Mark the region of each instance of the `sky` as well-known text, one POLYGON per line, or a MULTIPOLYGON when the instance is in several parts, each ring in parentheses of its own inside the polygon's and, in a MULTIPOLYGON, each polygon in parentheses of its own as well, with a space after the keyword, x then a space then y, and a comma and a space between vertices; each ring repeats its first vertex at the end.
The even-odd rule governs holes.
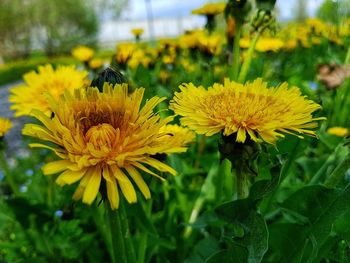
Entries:
MULTIPOLYGON (((207 0, 129 0, 129 6, 123 12, 120 20, 107 19, 103 21, 99 35, 100 42, 108 46, 114 46, 117 41, 131 40, 135 37, 131 34, 131 28, 139 27, 145 30, 143 37, 146 39, 151 36, 149 24, 147 22, 146 2, 151 2, 154 20, 153 25, 153 35, 158 38, 165 37, 173 37, 183 33, 186 30, 190 30, 203 27, 205 23, 205 18, 201 16, 191 15, 191 10, 196 9, 209 1, 207 0)), ((293 13, 297 0, 277 0, 276 5, 280 16, 279 19, 283 21, 293 18, 293 13)), ((324 0, 304 0, 307 4, 307 11, 310 16, 314 16, 317 9, 324 0)))
MULTIPOLYGON (((129 5, 128 9, 124 12, 123 17, 124 19, 137 20, 141 20, 146 18, 145 3, 146 1, 151 2, 153 13, 154 18, 174 17, 182 17, 187 16, 191 14, 191 10, 199 7, 209 0, 129 0, 129 5)), ((297 0, 277 0, 277 7, 280 13, 280 19, 285 20, 291 19, 293 16, 293 8, 297 2, 297 0)), ((323 0, 305 0, 307 3, 307 10, 310 16, 314 16, 315 12, 323 0)))

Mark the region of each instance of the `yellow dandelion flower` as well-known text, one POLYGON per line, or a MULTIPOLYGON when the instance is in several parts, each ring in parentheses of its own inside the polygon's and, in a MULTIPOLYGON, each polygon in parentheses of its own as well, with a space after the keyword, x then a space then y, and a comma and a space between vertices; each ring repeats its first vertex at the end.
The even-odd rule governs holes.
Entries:
POLYGON ((220 53, 221 49, 221 46, 223 42, 221 35, 201 35, 198 40, 199 44, 199 48, 204 52, 208 53, 209 54, 216 54, 220 53))
POLYGON ((167 144, 172 146, 174 152, 182 152, 186 151, 186 147, 183 147, 186 145, 194 141, 196 134, 188 128, 177 125, 173 125, 169 124, 164 126, 160 129, 160 133, 163 135, 164 133, 164 143, 168 143, 167 144))
POLYGON ((12 104, 11 109, 16 111, 15 116, 29 115, 32 109, 37 109, 44 112, 48 115, 51 115, 51 110, 47 101, 46 95, 49 94, 56 99, 63 93, 65 89, 72 90, 83 87, 85 83, 85 79, 88 73, 85 71, 79 71, 73 66, 59 66, 55 69, 53 69, 52 65, 38 66, 38 72, 33 71, 26 73, 23 77, 25 83, 15 87, 10 90, 11 94, 9 100, 12 104))
POLYGON ((332 127, 327 130, 327 132, 328 134, 333 135, 340 137, 344 137, 348 135, 349 134, 349 130, 347 128, 341 127, 332 127))
POLYGON ((144 31, 144 29, 142 28, 133 28, 131 31, 132 34, 136 37, 138 37, 142 35, 144 31))
MULTIPOLYGON (((280 49, 284 47, 284 43, 281 39, 275 38, 274 38, 263 37, 258 39, 255 49, 260 52, 274 51, 278 51, 280 49)), ((249 48, 249 47, 251 44, 251 40, 247 38, 243 38, 241 39, 240 40, 240 47, 243 48, 249 48)))
POLYGON ((225 9, 226 3, 206 3, 206 4, 199 8, 194 10, 192 10, 192 14, 203 15, 207 15, 212 16, 217 15, 221 13, 223 13, 224 9, 225 9))
POLYGON ((4 136, 9 130, 12 126, 12 122, 8 119, 0 117, 0 138, 4 136))
POLYGON ((152 61, 150 57, 148 56, 147 55, 145 51, 141 49, 138 49, 133 53, 131 57, 128 61, 127 64, 130 68, 135 69, 136 69, 141 63, 146 69, 152 61))
POLYGON ((102 59, 96 58, 95 58, 89 61, 89 67, 92 69, 98 69, 102 67, 104 63, 102 59))
POLYGON ((165 64, 172 64, 174 63, 176 58, 175 55, 170 54, 168 55, 164 55, 162 58, 162 62, 165 64))
POLYGON ((266 38, 261 38, 257 41, 256 46, 256 50, 260 52, 274 51, 275 52, 284 47, 284 42, 281 40, 277 38, 270 38, 264 37, 266 38))
POLYGON ((204 134, 208 136, 221 132, 226 136, 236 133, 236 142, 246 142, 248 133, 251 140, 258 141, 260 136, 264 141, 274 144, 278 137, 284 137, 283 133, 288 133, 303 138, 296 133, 314 136, 316 132, 308 129, 317 127, 316 121, 325 118, 313 118, 312 113, 321 108, 319 105, 301 95, 300 91, 297 87, 288 88, 288 84, 284 83, 275 88, 267 88, 267 83, 262 81, 262 79, 258 79, 251 83, 241 84, 226 79, 224 85, 220 84, 214 84, 211 88, 195 87, 192 83, 180 85, 181 92, 176 92, 170 106, 178 115, 182 116, 181 123, 200 134, 204 134))
POLYGON ((79 181, 80 182, 73 196, 74 200, 82 199, 83 203, 90 204, 95 200, 100 189, 106 189, 108 199, 112 209, 117 209, 119 204, 119 189, 129 203, 133 203, 137 201, 135 189, 131 181, 133 181, 147 200, 152 195, 140 171, 159 177, 151 168, 160 172, 167 172, 175 176, 176 171, 171 167, 155 158, 155 154, 166 154, 186 151, 185 146, 175 142, 179 140, 187 141, 187 137, 183 139, 179 138, 184 135, 173 132, 171 137, 164 127, 172 120, 173 116, 163 119, 152 110, 166 98, 152 97, 141 107, 144 89, 140 88, 129 94, 127 84, 118 85, 104 84, 103 92, 99 92, 97 88, 92 88, 75 90, 74 94, 66 91, 59 101, 49 98, 50 104, 55 114, 53 118, 49 118, 43 113, 37 110, 33 111, 32 115, 41 121, 42 125, 28 124, 23 128, 23 134, 35 137, 55 145, 54 147, 45 144, 35 143, 29 146, 47 148, 54 151, 61 160, 48 163, 42 168, 45 175, 61 173, 55 181, 61 186, 69 185, 79 181))
POLYGON ((84 86, 86 77, 88 73, 84 71, 79 71, 75 69, 75 66, 58 66, 57 69, 53 69, 52 65, 38 66, 38 72, 33 71, 26 73, 23 77, 25 84, 22 84, 11 89, 11 94, 9 100, 13 105, 9 108, 16 111, 15 116, 29 115, 32 109, 38 109, 45 112, 49 115, 51 112, 49 105, 46 98, 46 93, 50 94, 57 99, 62 94, 65 89, 73 90, 84 86))
POLYGON ((79 61, 84 62, 88 61, 92 58, 94 54, 94 50, 88 47, 84 46, 77 46, 72 50, 72 54, 74 58, 78 59, 79 61))
POLYGON ((159 75, 159 79, 160 79, 162 83, 166 83, 166 81, 170 78, 170 74, 165 70, 160 70, 159 75))
POLYGON ((199 43, 199 40, 198 40, 200 36, 205 34, 204 31, 200 30, 195 30, 197 31, 193 31, 180 36, 179 39, 180 46, 185 49, 193 49, 197 47, 199 43))
POLYGON ((116 57, 117 62, 120 64, 126 64, 127 62, 132 56, 136 49, 137 49, 135 44, 133 43, 122 43, 117 46, 116 57))
POLYGON ((292 50, 296 48, 298 45, 298 41, 295 39, 291 39, 286 41, 285 40, 284 48, 288 50, 292 50))

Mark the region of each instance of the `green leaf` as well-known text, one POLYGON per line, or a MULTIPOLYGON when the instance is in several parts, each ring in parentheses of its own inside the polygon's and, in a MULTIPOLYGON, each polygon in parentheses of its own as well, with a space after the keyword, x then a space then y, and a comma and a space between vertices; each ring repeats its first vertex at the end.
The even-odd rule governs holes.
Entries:
POLYGON ((328 248, 323 246, 332 238, 336 235, 343 236, 345 239, 349 234, 349 226, 342 221, 350 215, 350 184, 343 190, 335 189, 329 189, 325 187, 316 185, 302 188, 290 196, 282 205, 283 213, 289 216, 294 214, 292 223, 286 224, 275 223, 269 227, 271 249, 278 259, 288 262, 317 262, 320 253, 328 248), (296 215, 304 220, 295 222, 295 215, 296 215))
POLYGON ((243 248, 238 246, 234 246, 234 247, 227 250, 222 250, 216 253, 209 258, 206 262, 207 263, 228 263, 232 262, 237 263, 246 263, 247 261, 247 251, 243 248))
POLYGON ((279 185, 280 179, 280 171, 279 167, 273 167, 270 172, 272 177, 271 180, 261 180, 254 183, 251 188, 249 197, 254 200, 258 200, 263 198, 267 196, 273 192, 277 187, 279 185))
POLYGON ((210 236, 208 236, 197 243, 193 249, 193 251, 189 257, 183 262, 186 263, 201 263, 205 262, 206 257, 207 258, 218 250, 219 250, 219 242, 214 238, 210 236))
POLYGON ((262 262, 261 261, 268 248, 268 233, 266 223, 264 219, 260 214, 255 211, 253 203, 251 199, 247 198, 248 199, 242 199, 230 202, 222 205, 217 208, 216 211, 219 216, 226 221, 232 224, 236 224, 242 228, 244 232, 243 237, 234 237, 234 242, 238 244, 247 248, 248 252, 248 263, 262 262))

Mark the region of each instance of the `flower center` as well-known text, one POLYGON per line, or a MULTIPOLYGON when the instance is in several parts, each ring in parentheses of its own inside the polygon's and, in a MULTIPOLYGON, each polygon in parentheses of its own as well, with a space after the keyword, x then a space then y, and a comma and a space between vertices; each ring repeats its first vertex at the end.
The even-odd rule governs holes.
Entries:
POLYGON ((92 144, 92 146, 96 149, 94 150, 105 151, 110 151, 112 148, 115 142, 117 135, 116 130, 110 124, 104 123, 103 124, 99 124, 90 128, 85 135, 85 138, 88 143, 92 144))

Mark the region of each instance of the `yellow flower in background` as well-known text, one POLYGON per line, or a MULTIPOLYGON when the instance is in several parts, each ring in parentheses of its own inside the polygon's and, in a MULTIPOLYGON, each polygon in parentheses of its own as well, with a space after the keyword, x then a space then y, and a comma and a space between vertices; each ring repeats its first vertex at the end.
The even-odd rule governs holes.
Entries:
POLYGON ((131 57, 128 61, 127 64, 130 68, 135 69, 141 64, 146 68, 147 68, 152 61, 150 57, 148 56, 144 50, 140 49, 138 49, 133 53, 131 57))
POLYGON ((184 84, 180 86, 181 92, 176 92, 170 106, 176 114, 182 116, 181 123, 199 134, 204 134, 208 136, 221 132, 226 136, 236 133, 236 141, 244 143, 249 135, 250 139, 254 141, 260 141, 259 137, 269 143, 274 144, 278 137, 284 137, 283 133, 293 134, 301 138, 303 137, 297 134, 303 134, 316 136, 315 131, 309 130, 317 127, 317 121, 325 118, 313 118, 312 113, 322 107, 301 95, 300 91, 297 87, 288 88, 288 84, 284 83, 277 87, 273 88, 267 88, 267 83, 262 81, 262 79, 257 79, 251 83, 242 84, 230 81, 226 78, 224 85, 215 83, 212 87, 206 89, 201 86, 195 87, 192 83, 188 84, 184 84))
POLYGON ((259 38, 256 45, 256 50, 262 52, 273 51, 275 52, 279 50, 284 47, 284 43, 282 40, 275 38, 268 38, 264 37, 266 38, 259 38))
POLYGON ((88 47, 84 46, 76 46, 72 51, 72 53, 73 57, 81 61, 82 62, 86 62, 90 60, 93 56, 94 54, 94 50, 88 47))
POLYGON ((104 63, 102 59, 96 58, 95 58, 89 61, 89 67, 92 69, 97 69, 102 67, 104 63))
POLYGON ((4 136, 9 130, 9 128, 10 130, 12 126, 12 122, 9 119, 0 117, 0 138, 4 136))
POLYGON ((239 42, 241 48, 249 48, 249 47, 251 43, 250 39, 248 38, 241 38, 239 42))
POLYGON ((287 41, 285 41, 284 46, 285 49, 290 50, 295 49, 298 45, 298 43, 296 39, 291 39, 287 41))
POLYGON ((185 146, 190 143, 194 141, 196 134, 188 128, 177 125, 176 125, 169 124, 164 126, 160 129, 160 133, 162 133, 164 142, 170 146, 170 144, 174 153, 178 152, 182 152, 186 151, 187 148, 185 146))
POLYGON ((180 132, 169 132, 167 128, 163 128, 173 119, 173 115, 162 120, 158 114, 153 112, 154 108, 166 98, 152 97, 141 107, 144 89, 140 88, 129 94, 127 84, 115 85, 105 84, 102 94, 97 88, 79 89, 72 93, 67 90, 58 102, 50 97, 50 104, 55 114, 53 118, 47 117, 43 112, 36 110, 31 114, 43 124, 26 124, 22 133, 49 142, 50 145, 35 143, 29 146, 47 148, 53 151, 61 160, 48 163, 42 168, 45 175, 60 173, 56 181, 60 186, 69 185, 79 181, 79 184, 73 196, 75 200, 81 199, 85 204, 90 204, 95 200, 100 189, 106 189, 111 208, 116 210, 119 205, 119 189, 129 203, 135 203, 137 199, 135 190, 132 181, 138 187, 145 198, 150 198, 151 193, 140 171, 159 177, 151 168, 160 172, 167 172, 175 176, 176 171, 171 167, 155 158, 155 154, 167 154, 186 151, 185 144, 188 140, 188 135, 180 132))
POLYGON ((206 35, 202 34, 204 35, 199 36, 198 40, 199 44, 199 48, 206 53, 214 55, 215 54, 219 54, 221 50, 221 45, 222 47, 223 40, 221 35, 206 35))
POLYGON ((120 64, 126 64, 127 62, 131 57, 137 48, 137 46, 133 43, 122 43, 117 46, 116 57, 116 61, 120 64))
POLYGON ((162 62, 165 64, 172 64, 174 63, 176 58, 175 56, 177 55, 173 54, 175 55, 171 54, 168 54, 170 55, 164 55, 162 58, 162 62))
POLYGON ((160 79, 162 83, 166 83, 169 78, 170 78, 170 74, 165 70, 163 70, 163 69, 159 71, 159 79, 160 79))
POLYGON ((192 10, 192 14, 203 15, 207 15, 212 16, 217 15, 221 13, 223 13, 224 9, 225 9, 226 3, 206 3, 206 4, 199 8, 194 10, 192 10))
POLYGON ((11 109, 16 111, 15 114, 16 117, 25 115, 29 115, 32 110, 35 109, 42 111, 47 115, 51 115, 51 110, 47 100, 47 95, 50 94, 53 98, 58 99, 61 94, 66 90, 72 90, 80 88, 85 85, 85 79, 88 74, 86 71, 79 71, 73 66, 59 66, 55 69, 50 65, 38 66, 38 72, 33 71, 26 73, 23 77, 25 83, 15 87, 10 90, 11 96, 10 94, 9 100, 12 104, 11 109))
POLYGON ((179 43, 182 48, 186 48, 191 49, 198 47, 199 40, 198 42, 199 36, 204 34, 204 31, 200 30, 195 30, 197 31, 192 31, 180 36, 179 39, 179 43))
POLYGON ((327 130, 327 132, 328 134, 333 135, 340 137, 344 137, 348 135, 349 134, 349 130, 347 128, 341 127, 332 127, 327 130))
POLYGON ((180 65, 188 72, 194 72, 196 70, 196 66, 195 64, 190 62, 188 59, 182 58, 180 61, 180 65))
POLYGON ((135 37, 139 37, 140 36, 144 33, 144 29, 142 28, 133 28, 131 31, 131 32, 135 37))
MULTIPOLYGON (((285 46, 284 42, 280 39, 276 38, 264 37, 260 37, 257 42, 256 45, 255 49, 260 52, 275 51, 273 52, 277 51, 285 46)), ((251 40, 248 38, 244 38, 240 39, 240 47, 243 48, 249 48, 251 44, 251 40)))

